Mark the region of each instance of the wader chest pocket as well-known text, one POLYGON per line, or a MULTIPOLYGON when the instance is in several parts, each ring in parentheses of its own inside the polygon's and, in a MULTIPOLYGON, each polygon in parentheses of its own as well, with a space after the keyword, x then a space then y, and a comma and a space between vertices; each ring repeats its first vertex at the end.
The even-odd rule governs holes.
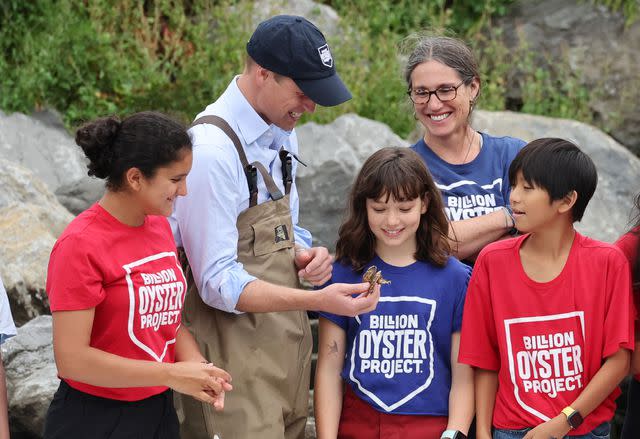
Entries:
POLYGON ((254 256, 260 256, 275 252, 279 250, 293 247, 293 230, 291 222, 283 220, 285 218, 273 218, 256 223, 252 225, 254 233, 254 247, 253 245, 254 256))

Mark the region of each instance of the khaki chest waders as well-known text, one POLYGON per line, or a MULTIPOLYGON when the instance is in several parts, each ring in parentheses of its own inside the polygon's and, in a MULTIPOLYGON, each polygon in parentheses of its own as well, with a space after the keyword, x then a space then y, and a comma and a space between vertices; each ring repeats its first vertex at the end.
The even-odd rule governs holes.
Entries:
MULTIPOLYGON (((185 325, 194 335, 203 354, 217 366, 226 370, 232 375, 234 390, 226 394, 224 412, 215 412, 212 407, 188 396, 178 395, 176 404, 181 422, 182 439, 214 438, 227 439, 259 438, 264 439, 303 439, 307 419, 312 341, 307 314, 303 311, 233 314, 210 307, 203 302, 195 286, 191 272, 187 270, 189 284, 182 317, 185 325)), ((281 152, 286 195, 282 194, 264 167, 258 161, 249 165, 238 137, 223 119, 213 116, 197 119, 193 125, 206 123, 218 126, 233 140, 247 175, 250 192, 250 207, 239 215, 237 221, 238 239, 237 256, 246 271, 259 279, 287 287, 300 287, 294 260, 294 240, 288 193, 291 185, 291 161, 286 152, 281 152), (257 205, 257 172, 261 174, 273 199, 257 205)))

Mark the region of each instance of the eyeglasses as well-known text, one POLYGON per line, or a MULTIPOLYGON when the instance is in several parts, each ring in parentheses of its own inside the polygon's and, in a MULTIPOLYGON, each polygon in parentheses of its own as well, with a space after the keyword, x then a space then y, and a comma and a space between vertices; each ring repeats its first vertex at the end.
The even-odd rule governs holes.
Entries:
POLYGON ((450 101, 456 98, 458 88, 464 84, 465 80, 462 80, 460 83, 454 86, 447 86, 441 87, 433 91, 421 88, 414 89, 410 89, 406 92, 414 104, 427 104, 430 100, 431 96, 434 95, 442 102, 450 101))

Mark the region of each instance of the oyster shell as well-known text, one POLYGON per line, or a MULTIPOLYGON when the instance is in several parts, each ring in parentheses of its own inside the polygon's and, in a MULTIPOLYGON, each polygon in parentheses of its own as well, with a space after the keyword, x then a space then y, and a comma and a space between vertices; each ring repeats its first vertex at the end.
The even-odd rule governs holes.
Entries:
POLYGON ((376 266, 373 264, 370 268, 365 271, 362 278, 364 282, 370 282, 370 287, 366 294, 367 296, 372 293, 374 288, 375 284, 381 284, 379 285, 388 284, 392 282, 383 278, 381 270, 378 270, 376 266))

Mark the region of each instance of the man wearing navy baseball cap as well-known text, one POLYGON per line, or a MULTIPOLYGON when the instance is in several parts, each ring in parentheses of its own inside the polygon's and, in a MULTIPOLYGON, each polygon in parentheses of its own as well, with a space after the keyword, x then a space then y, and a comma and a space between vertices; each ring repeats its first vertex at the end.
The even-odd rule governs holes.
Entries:
POLYGON ((368 283, 354 285, 334 284, 318 291, 300 290, 300 278, 316 286, 324 285, 331 277, 332 258, 325 247, 313 247, 310 233, 298 225, 298 195, 295 182, 298 148, 295 126, 304 113, 314 113, 316 105, 333 106, 349 100, 352 96, 338 75, 331 50, 321 31, 304 17, 279 15, 260 23, 247 44, 247 59, 243 73, 233 79, 224 93, 195 118, 190 130, 193 141, 193 167, 187 178, 188 194, 176 200, 170 221, 177 245, 183 248, 190 266, 187 272, 189 284, 182 320, 193 334, 208 360, 230 372, 233 378, 234 391, 225 396, 223 412, 214 413, 212 407, 189 398, 177 396, 178 412, 184 415, 181 430, 183 439, 220 438, 303 439, 307 416, 312 339, 306 310, 324 311, 353 316, 375 309, 379 295, 379 286, 371 296, 358 295, 368 289, 368 283))
POLYGON ((302 17, 282 15, 272 18, 260 24, 247 44, 247 54, 259 65, 275 73, 292 79, 304 94, 316 104, 324 106, 336 106, 352 98, 351 94, 338 75, 330 49, 323 35, 317 27, 302 17))

